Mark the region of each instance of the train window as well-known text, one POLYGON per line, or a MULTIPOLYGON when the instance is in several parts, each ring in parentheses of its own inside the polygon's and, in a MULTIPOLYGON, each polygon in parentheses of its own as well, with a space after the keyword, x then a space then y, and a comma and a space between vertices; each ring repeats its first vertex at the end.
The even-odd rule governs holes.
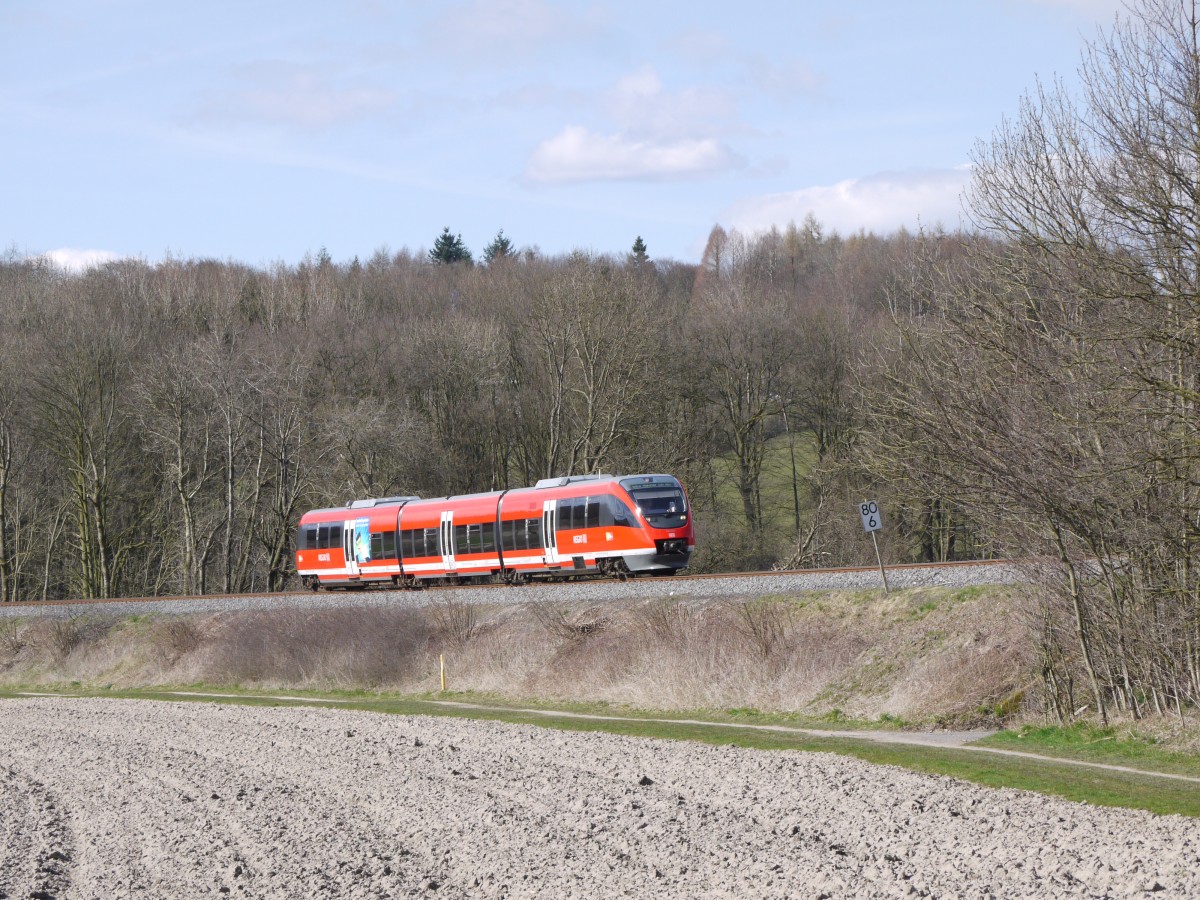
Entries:
POLYGON ((615 496, 607 496, 601 514, 601 525, 606 526, 631 526, 634 520, 632 512, 624 502, 615 496))
POLYGON ((341 524, 331 524, 329 527, 329 548, 338 549, 342 547, 342 533, 343 529, 341 524))
POLYGON ((526 549, 525 536, 525 520, 510 520, 501 523, 502 531, 502 547, 506 550, 521 550, 526 549))
POLYGON ((683 525, 687 520, 687 506, 681 489, 675 485, 661 484, 654 484, 643 486, 635 485, 629 488, 630 495, 638 505, 643 516, 652 527, 662 528, 683 525))
POLYGON ((587 498, 586 513, 586 528, 595 528, 600 526, 600 513, 603 497, 591 497, 587 498))
POLYGON ((382 533, 372 533, 370 536, 370 560, 380 559, 383 555, 382 540, 382 533))
POLYGON ((441 555, 441 551, 439 539, 439 528, 432 528, 424 528, 424 552, 420 555, 429 556, 436 556, 441 555))
POLYGON ((557 530, 571 530, 575 528, 575 518, 578 501, 574 498, 559 501, 557 508, 558 519, 557 526, 557 530))
POLYGON ((454 535, 455 553, 460 554, 478 554, 486 550, 495 552, 495 536, 494 523, 461 525, 454 527, 454 535))
POLYGON ((382 557, 388 559, 397 559, 396 531, 389 530, 382 533, 382 557))
POLYGON ((424 535, 424 529, 408 529, 402 532, 404 540, 403 552, 406 557, 423 557, 429 555, 426 551, 424 535))
POLYGON ((319 549, 328 549, 329 545, 329 526, 323 524, 318 527, 318 536, 316 546, 319 549))
MULTIPOLYGON (((504 550, 524 550, 540 548, 541 544, 540 532, 541 526, 541 519, 526 519, 505 521, 501 523, 502 533, 502 545, 504 550)), ((494 543, 494 538, 489 531, 489 526, 485 524, 483 535, 484 552, 493 552, 495 548, 494 543)))

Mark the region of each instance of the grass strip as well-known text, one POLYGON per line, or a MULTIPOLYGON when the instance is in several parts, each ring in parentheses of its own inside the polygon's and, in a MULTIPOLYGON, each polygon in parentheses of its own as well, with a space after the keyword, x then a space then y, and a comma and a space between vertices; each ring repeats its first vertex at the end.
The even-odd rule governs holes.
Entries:
MULTIPOLYGON (((568 731, 599 732, 657 739, 698 741, 717 746, 837 753, 877 764, 893 765, 917 772, 947 776, 995 788, 1028 790, 1095 805, 1147 810, 1156 813, 1200 817, 1200 786, 1146 775, 1087 768, 1044 760, 1000 756, 968 750, 874 742, 849 738, 825 738, 800 733, 763 730, 628 716, 606 719, 553 715, 553 709, 535 713, 498 705, 483 709, 444 705, 432 699, 358 694, 331 694, 303 691, 287 691, 288 699, 216 687, 190 687, 187 693, 172 689, 96 690, 73 686, 53 693, 68 696, 226 703, 257 706, 313 706, 341 708, 396 715, 424 715, 525 724, 568 731)), ((1143 760, 1109 757, 1099 761, 1118 764, 1143 763, 1140 768, 1159 769, 1143 760)), ((0 697, 19 697, 24 693, 14 688, 0 689, 0 697)), ((1039 752, 1027 741, 1014 749, 1039 752)), ((1066 759, 1067 750, 1060 746, 1058 756, 1066 759)), ((43 686, 38 692, 52 693, 43 686)))
POLYGON ((1084 722, 1068 726, 1025 726, 1016 730, 1002 731, 977 743, 984 746, 1096 763, 1119 765, 1200 778, 1200 759, 1194 755, 1169 750, 1160 746, 1152 735, 1140 734, 1127 729, 1102 728, 1084 722))

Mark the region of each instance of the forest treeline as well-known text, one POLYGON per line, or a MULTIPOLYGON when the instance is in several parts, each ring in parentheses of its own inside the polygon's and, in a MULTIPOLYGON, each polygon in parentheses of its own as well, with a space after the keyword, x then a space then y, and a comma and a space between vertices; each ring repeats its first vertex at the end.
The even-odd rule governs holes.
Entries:
POLYGON ((1082 711, 1181 714, 1200 700, 1200 155, 1200 18, 1192 1, 1144 0, 1086 49, 1078 97, 1057 83, 1037 90, 975 150, 967 232, 837 236, 812 219, 755 236, 714 228, 698 266, 648 259, 645 243, 630 256, 486 254, 486 266, 381 250, 365 262, 335 263, 325 255, 266 268, 206 260, 121 261, 74 276, 15 256, 0 264, 0 594, 5 600, 282 588, 291 581, 291 533, 302 510, 368 496, 437 495, 518 486, 561 473, 667 471, 684 480, 696 510, 699 568, 859 563, 870 559, 855 507, 869 495, 885 510, 884 550, 892 562, 1012 555, 1041 561, 1041 588, 1029 618, 1045 708, 1066 720, 1082 711))
MULTIPOLYGON (((856 430, 854 373, 873 332, 891 320, 889 297, 917 242, 926 238, 823 235, 811 218, 802 226, 749 238, 714 228, 701 266, 627 258, 507 254, 485 266, 440 263, 430 256, 380 251, 366 261, 337 264, 322 253, 295 266, 260 268, 209 260, 121 261, 73 274, 15 257, 0 265, 0 582, 5 600, 281 589, 292 581, 292 533, 302 511, 367 497, 444 495, 525 486, 552 474, 663 471, 679 475, 688 487, 702 531, 697 566, 715 568, 858 560, 866 549, 854 512, 861 473, 848 464, 856 430)), ((945 539, 950 515, 920 497, 899 511, 891 549, 896 559, 943 558, 980 549, 945 539)), ((957 248, 961 237, 928 238, 957 248)))

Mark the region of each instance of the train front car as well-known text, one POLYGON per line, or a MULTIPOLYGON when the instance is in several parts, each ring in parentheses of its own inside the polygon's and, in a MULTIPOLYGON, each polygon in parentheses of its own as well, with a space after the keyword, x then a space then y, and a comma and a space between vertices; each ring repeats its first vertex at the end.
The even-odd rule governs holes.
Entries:
POLYGON ((687 566, 694 548, 694 532, 687 497, 680 482, 673 476, 661 474, 646 474, 619 478, 618 483, 621 490, 628 495, 639 522, 643 525, 648 544, 646 551, 624 556, 625 562, 631 572, 668 575, 687 566))

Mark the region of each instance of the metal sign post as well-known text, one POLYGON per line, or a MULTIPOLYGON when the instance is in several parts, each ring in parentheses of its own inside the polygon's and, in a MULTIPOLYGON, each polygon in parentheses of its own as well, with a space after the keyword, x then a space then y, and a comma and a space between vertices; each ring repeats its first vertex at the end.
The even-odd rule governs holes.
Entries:
POLYGON ((875 533, 882 529, 882 516, 877 501, 869 500, 860 504, 860 513, 865 531, 871 535, 875 549, 886 595, 890 593, 885 568, 883 564, 875 533))

